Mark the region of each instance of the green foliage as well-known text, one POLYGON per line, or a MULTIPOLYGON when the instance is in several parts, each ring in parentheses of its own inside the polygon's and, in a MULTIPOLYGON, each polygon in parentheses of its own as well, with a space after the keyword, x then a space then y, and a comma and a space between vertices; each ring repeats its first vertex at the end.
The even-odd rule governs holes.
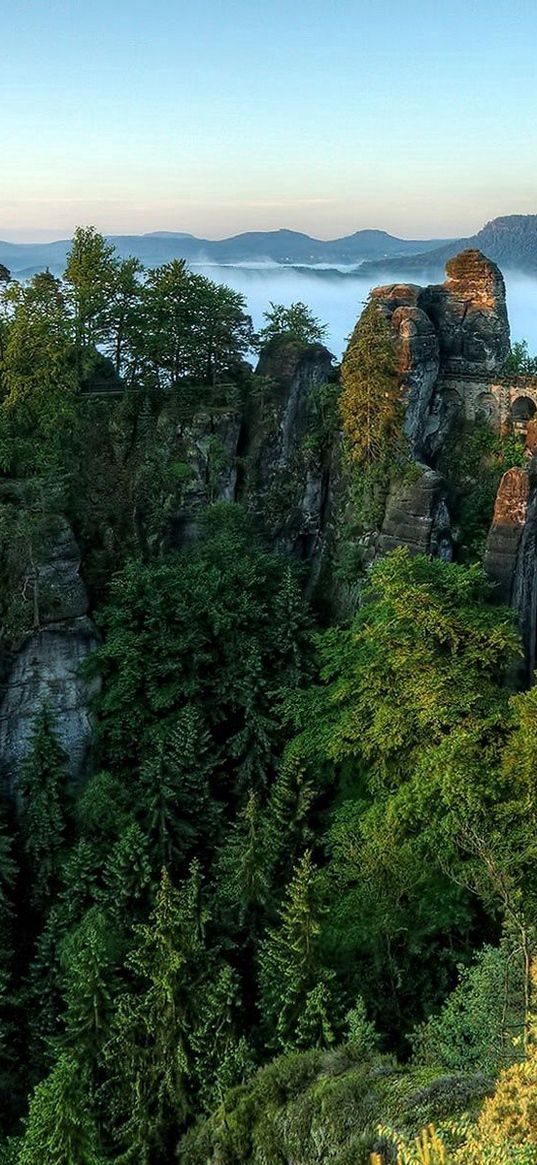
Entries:
POLYGON ((342 391, 340 405, 349 458, 353 463, 365 466, 384 461, 398 450, 401 444, 403 414, 401 392, 399 387, 397 354, 391 330, 380 305, 374 298, 370 298, 350 339, 341 367, 342 391))
POLYGON ((226 1165, 281 1165, 281 1161, 300 1161, 302 1165, 371 1165, 371 1153, 381 1148, 378 1125, 391 1123, 412 1138, 430 1121, 441 1121, 477 1107, 488 1089, 483 1076, 443 1075, 436 1071, 415 1068, 404 1071, 378 1056, 357 1058, 351 1046, 336 1049, 289 1053, 278 1057, 243 1086, 232 1091, 208 1120, 199 1123, 183 1137, 178 1148, 182 1165, 204 1165, 212 1159, 226 1165))
POLYGON ((412 1039, 414 1058, 419 1063, 439 1066, 449 1071, 482 1071, 492 1075, 522 1055, 524 1016, 522 952, 506 940, 499 948, 486 947, 476 955, 470 967, 459 967, 459 984, 448 997, 439 1013, 432 1015, 414 1034, 412 1039))
POLYGON ((251 525, 239 507, 220 505, 209 511, 205 523, 205 538, 199 545, 154 566, 131 562, 113 585, 111 602, 102 618, 107 640, 92 656, 92 667, 98 667, 104 682, 99 706, 103 744, 111 763, 123 766, 128 758, 137 761, 154 750, 157 738, 168 739, 188 703, 196 710, 198 732, 211 741, 212 758, 204 744, 203 766, 214 766, 215 746, 225 747, 227 788, 240 790, 265 784, 274 762, 274 752, 282 733, 277 701, 284 688, 301 684, 308 641, 308 618, 289 563, 265 552, 256 542, 251 525))
POLYGON ((75 351, 78 371, 82 371, 84 354, 103 342, 107 336, 109 307, 117 268, 114 246, 109 243, 93 227, 79 228, 75 231, 67 259, 64 277, 69 296, 73 319, 75 351))
POLYGON ((115 978, 119 952, 116 933, 103 913, 95 907, 89 910, 78 927, 68 933, 62 945, 61 955, 63 967, 63 992, 65 1000, 65 1042, 78 1060, 82 1062, 86 1070, 94 1071, 101 1057, 103 1047, 110 1033, 116 990, 115 978))
POLYGON ((505 364, 505 372, 517 376, 533 376, 537 375, 537 357, 529 355, 528 342, 525 340, 515 342, 512 346, 511 352, 505 364))
POLYGON ((151 389, 174 391, 185 379, 197 384, 214 385, 231 376, 234 366, 256 345, 250 317, 245 314, 245 300, 240 294, 225 286, 216 284, 201 275, 192 273, 182 260, 175 260, 147 273, 142 294, 143 329, 140 333, 137 357, 144 383, 151 389))
POLYGON ((67 1055, 62 1055, 49 1075, 36 1088, 30 1102, 30 1108, 17 1159, 17 1165, 104 1165, 104 1158, 100 1150, 98 1134, 91 1111, 88 1077, 85 1068, 67 1055))
POLYGON ((298 300, 287 306, 271 302, 268 310, 264 312, 263 317, 266 323, 260 333, 260 340, 265 343, 276 337, 284 335, 298 342, 306 344, 322 343, 326 335, 327 326, 314 316, 309 307, 298 300))
POLYGON ((31 878, 30 899, 38 911, 44 911, 58 887, 66 839, 67 820, 66 807, 66 757, 55 736, 49 713, 45 705, 38 717, 20 780, 21 826, 22 843, 31 878))
POLYGON ((258 918, 270 899, 271 883, 268 865, 270 860, 266 834, 265 819, 260 809, 258 796, 251 790, 244 805, 239 812, 229 837, 220 854, 217 877, 217 890, 219 903, 224 917, 231 916, 235 929, 240 932, 246 929, 250 935, 256 932, 258 918))
POLYGON ((453 434, 441 456, 439 467, 453 484, 454 496, 454 522, 461 553, 468 561, 481 558, 492 519, 495 499, 500 481, 504 473, 513 466, 523 466, 525 462, 523 442, 509 434, 499 435, 489 424, 475 424, 470 431, 458 430, 453 434))
MULTIPOLYGON (((82 571, 103 635, 85 674, 96 678, 96 769, 83 788, 74 789, 47 710, 40 711, 17 791, 17 819, 0 826, 0 1083, 7 1098, 0 1161, 65 1165, 168 1165, 178 1152, 182 1162, 227 1165, 364 1165, 396 1144, 410 1161, 439 1152, 484 1165, 532 1147, 534 1133, 533 962, 537 931, 536 688, 511 696, 518 642, 511 614, 493 606, 482 570, 395 553, 366 572, 364 547, 384 512, 386 495, 421 472, 405 448, 399 374, 393 335, 376 299, 370 301, 344 356, 341 414, 337 378, 307 393, 292 459, 263 495, 262 520, 272 533, 291 530, 299 491, 330 464, 344 418, 347 562, 338 564, 360 600, 352 622, 312 635, 313 618, 290 560, 267 550, 241 504, 211 505, 231 467, 227 438, 230 415, 244 405, 240 469, 248 479, 250 448, 277 437, 276 386, 252 378, 242 362, 257 344, 241 297, 174 262, 148 273, 134 260, 121 260, 94 228, 77 230, 63 280, 45 273, 21 285, 9 282, 0 295, 0 471, 13 476, 0 489, 0 635, 5 672, 23 638, 57 621, 58 599, 50 555, 66 536, 65 513, 82 548, 82 571), (405 1070, 378 1047, 407 1053, 410 1031, 415 1058, 405 1070), (477 1107, 503 1065, 497 1092, 478 1115, 477 1107), (196 536, 171 552, 184 520, 196 536), (439 1132, 419 1133, 433 1119, 439 1132)), ((500 474, 524 459, 520 443, 478 427, 456 435, 444 458, 456 497, 463 555, 480 551, 500 474)), ((325 331, 304 304, 270 305, 263 340, 318 345, 325 331)), ((331 590, 327 573, 316 588, 331 590)))
POLYGON ((287 892, 285 901, 280 913, 280 924, 271 930, 261 944, 259 957, 262 1012, 269 1045, 280 1050, 290 1050, 297 1047, 324 1046, 333 1042, 334 1038, 330 1017, 333 1005, 328 987, 330 977, 321 964, 318 951, 321 917, 321 911, 315 884, 315 875, 310 853, 306 852, 295 871, 287 892))
POLYGON ((0 354, 0 470, 16 475, 59 468, 63 463, 76 413, 75 405, 76 375, 72 357, 72 333, 63 290, 58 280, 46 272, 35 276, 27 284, 9 283, 2 293, 6 314, 5 335, 0 354))
POLYGON ((347 1041, 356 1056, 371 1057, 379 1047, 379 1037, 374 1025, 367 1017, 366 1009, 362 997, 358 996, 355 1005, 348 1013, 346 1017, 346 1031, 347 1041))
POLYGON ((473 820, 486 835, 484 820, 495 798, 509 800, 509 784, 496 769, 496 758, 507 710, 507 694, 502 680, 518 642, 510 616, 487 603, 487 585, 480 570, 409 555, 401 549, 374 566, 360 608, 349 630, 330 629, 319 641, 319 685, 295 696, 288 707, 301 731, 292 748, 310 773, 331 762, 340 787, 328 839, 330 862, 322 877, 329 914, 323 930, 326 955, 348 980, 349 991, 363 990, 375 963, 374 985, 367 987, 376 1004, 379 981, 383 984, 382 1024, 402 1028, 408 1002, 415 1008, 416 984, 424 974, 424 953, 441 933, 452 933, 452 950, 436 957, 437 985, 427 969, 420 999, 431 1006, 436 992, 447 990, 457 944, 467 942, 472 916, 468 891, 445 877, 445 869, 465 864, 467 851, 460 832, 473 820))

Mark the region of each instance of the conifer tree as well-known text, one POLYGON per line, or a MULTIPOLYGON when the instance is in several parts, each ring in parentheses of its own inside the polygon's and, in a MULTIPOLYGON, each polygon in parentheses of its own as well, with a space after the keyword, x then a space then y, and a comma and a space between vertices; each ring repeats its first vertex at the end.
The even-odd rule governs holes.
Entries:
POLYGON ((135 990, 120 997, 110 1040, 105 1051, 108 1070, 105 1092, 111 1115, 112 1134, 122 1149, 125 1161, 136 1161, 138 1165, 152 1165, 156 1154, 172 1154, 179 1131, 190 1108, 189 1080, 192 1069, 189 1039, 192 1028, 193 988, 199 975, 203 949, 202 937, 203 913, 199 908, 199 872, 196 868, 181 892, 173 888, 167 872, 163 871, 153 911, 148 922, 136 928, 134 946, 126 962, 134 978, 135 990))
POLYGON ((371 297, 351 337, 341 365, 342 388, 341 409, 344 429, 351 459, 365 467, 393 452, 400 440, 402 421, 402 403, 398 380, 398 363, 394 340, 389 325, 378 302, 371 297))
POLYGON ((18 1158, 18 1165, 102 1165, 104 1159, 101 1153, 96 1125, 91 1111, 88 1075, 82 1065, 64 1053, 49 1074, 36 1088, 31 1099, 29 1112, 18 1158))
POLYGON ((60 872, 66 839, 68 791, 66 757, 56 738, 48 709, 44 706, 36 722, 29 750, 20 780, 21 830, 23 848, 28 864, 31 881, 30 899, 33 905, 42 912, 50 903, 59 886, 60 872))
POLYGON ((210 838, 214 846, 218 815, 217 806, 210 794, 209 779, 214 764, 210 752, 210 739, 199 710, 191 704, 179 711, 170 730, 158 734, 154 754, 148 757, 141 769, 139 813, 141 822, 148 837, 153 864, 159 870, 165 867, 180 874, 203 838, 210 838))
POLYGON ((268 801, 266 816, 267 847, 271 856, 272 878, 279 886, 287 884, 300 855, 312 841, 311 810, 322 784, 319 779, 321 768, 317 768, 315 784, 301 754, 291 744, 284 755, 268 801))
POLYGON ((321 965, 318 950, 321 915, 311 854, 308 850, 298 864, 288 889, 283 907, 280 912, 281 923, 269 932, 260 949, 260 980, 262 1013, 270 1044, 282 1050, 289 1050, 299 1046, 308 1039, 314 1029, 326 1039, 331 1038, 329 981, 331 976, 321 965))
POLYGON ((69 933, 62 946, 61 958, 64 976, 63 994, 65 1001, 65 1042, 75 1058, 93 1076, 99 1063, 104 1042, 108 1038, 117 988, 116 977, 116 967, 119 955, 119 945, 115 930, 103 912, 94 906, 87 913, 77 928, 69 933))
POLYGON ((237 972, 226 963, 222 963, 219 970, 207 977, 204 986, 199 992, 198 1019, 190 1039, 193 1055, 193 1066, 197 1081, 197 1102, 208 1111, 220 1102, 225 1091, 241 1082, 252 1072, 254 1065, 253 1055, 246 1039, 238 1034, 238 1022, 240 1011, 240 990, 237 972))
POLYGON ((137 920, 144 905, 151 885, 151 867, 146 836, 137 822, 131 822, 121 833, 104 864, 101 900, 108 913, 119 927, 123 930, 137 920))
POLYGON ((230 914, 236 927, 247 932, 250 939, 254 937, 257 930, 259 915, 267 905, 270 895, 270 877, 269 873, 270 855, 267 845, 266 826, 257 795, 251 791, 235 822, 227 842, 221 853, 217 873, 217 895, 224 914, 230 914))

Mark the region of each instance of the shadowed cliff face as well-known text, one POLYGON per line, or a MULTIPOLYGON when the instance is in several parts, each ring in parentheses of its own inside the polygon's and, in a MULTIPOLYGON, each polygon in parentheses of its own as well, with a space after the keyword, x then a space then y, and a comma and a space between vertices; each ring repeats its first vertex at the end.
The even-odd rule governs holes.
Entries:
POLYGON ((27 754, 36 718, 46 704, 60 744, 65 751, 71 777, 76 783, 87 770, 92 734, 90 711, 90 686, 80 673, 80 666, 98 641, 93 621, 88 617, 88 602, 85 588, 79 573, 80 554, 71 530, 65 519, 57 516, 52 521, 34 564, 23 564, 22 586, 33 591, 33 628, 22 636, 22 643, 7 667, 0 698, 0 741, 1 775, 15 797, 21 767, 27 754))
POLYGON ((334 379, 333 362, 329 351, 321 344, 307 345, 282 336, 271 341, 261 354, 257 370, 257 388, 243 407, 213 414, 209 409, 177 427, 177 443, 192 475, 184 494, 183 508, 174 515, 171 526, 171 545, 178 548, 197 538, 200 514, 207 504, 218 501, 238 501, 257 514, 273 546, 307 561, 312 579, 318 570, 327 524, 331 469, 334 459, 334 432, 328 432, 325 415, 330 405, 323 392, 334 379))

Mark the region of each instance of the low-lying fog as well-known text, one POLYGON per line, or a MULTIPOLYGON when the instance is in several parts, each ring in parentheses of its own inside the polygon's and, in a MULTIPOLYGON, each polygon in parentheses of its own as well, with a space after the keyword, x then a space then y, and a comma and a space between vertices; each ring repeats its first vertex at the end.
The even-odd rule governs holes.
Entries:
MULTIPOLYGON (((215 281, 225 283, 245 295, 255 327, 263 326, 262 316, 270 302, 289 304, 294 301, 302 301, 310 306, 316 316, 328 326, 326 343, 335 356, 340 358, 346 342, 372 286, 381 282, 394 282, 408 279, 403 270, 369 280, 359 275, 317 268, 309 273, 271 264, 253 265, 230 267, 210 265, 196 268, 215 281)), ((526 339, 531 353, 537 353, 537 278, 515 273, 505 273, 512 341, 526 339)), ((421 280, 423 282, 442 282, 444 275, 440 271, 421 280)))

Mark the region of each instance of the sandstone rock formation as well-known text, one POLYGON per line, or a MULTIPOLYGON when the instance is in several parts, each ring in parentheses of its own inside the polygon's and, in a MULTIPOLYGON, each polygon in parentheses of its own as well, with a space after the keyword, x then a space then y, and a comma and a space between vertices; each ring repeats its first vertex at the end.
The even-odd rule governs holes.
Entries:
POLYGON ((306 345, 283 336, 274 338, 261 353, 257 370, 256 389, 242 408, 205 409, 176 425, 175 454, 186 468, 182 508, 173 514, 170 530, 170 544, 178 549, 198 537, 200 512, 209 504, 218 501, 240 501, 259 517, 273 546, 308 561, 311 586, 319 565, 327 526, 332 463, 335 458, 334 428, 328 433, 325 415, 328 407, 321 392, 334 379, 332 356, 322 344, 306 345))
POLYGON ((449 261, 446 268, 447 279, 443 285, 422 288, 413 284, 392 285, 376 288, 373 293, 391 322, 398 346, 402 389, 406 403, 405 429, 414 455, 427 463, 432 463, 445 441, 453 424, 464 410, 465 381, 483 381, 481 394, 486 391, 492 377, 501 373, 509 352, 509 330, 503 278, 498 268, 478 251, 471 250, 462 253, 449 261))
POLYGON ((488 537, 484 559, 485 570, 495 586, 497 599, 512 607, 516 612, 525 653, 527 674, 531 676, 535 670, 537 638, 537 462, 533 457, 528 464, 528 468, 514 467, 505 473, 499 487, 494 510, 493 520, 488 537))
POLYGON ((50 710, 52 722, 60 743, 68 755, 70 774, 74 781, 79 780, 86 769, 92 735, 90 711, 90 685, 79 673, 80 665, 97 643, 96 629, 88 617, 86 591, 79 573, 79 551, 71 530, 64 518, 57 516, 52 522, 30 582, 35 591, 35 626, 8 661, 1 689, 0 708, 0 770, 12 793, 16 793, 17 779, 28 748, 36 717, 45 703, 50 710))
POLYGON ((484 559, 485 569, 497 588, 497 596, 503 602, 511 604, 519 551, 527 517, 530 488, 528 472, 523 468, 513 467, 505 473, 501 481, 496 499, 492 524, 487 541, 484 559))
POLYGON ((441 372, 462 377, 488 375, 501 372, 510 350, 504 279, 499 268, 477 250, 467 250, 449 260, 446 266, 447 279, 443 285, 426 288, 420 297, 420 304, 432 321, 439 339, 440 365, 441 372))
POLYGON ((384 554, 398 546, 407 546, 412 553, 423 553, 450 561, 453 554, 453 549, 447 487, 440 474, 431 469, 423 468, 418 479, 408 482, 400 482, 392 486, 387 500, 385 516, 377 543, 377 553, 384 554))
POLYGON ((326 528, 334 434, 325 431, 324 405, 320 394, 333 377, 331 353, 321 344, 307 345, 282 337, 274 339, 261 354, 256 375, 267 383, 267 390, 254 406, 246 422, 247 434, 245 453, 248 464, 246 482, 247 504, 260 513, 276 546, 318 564, 326 528))

